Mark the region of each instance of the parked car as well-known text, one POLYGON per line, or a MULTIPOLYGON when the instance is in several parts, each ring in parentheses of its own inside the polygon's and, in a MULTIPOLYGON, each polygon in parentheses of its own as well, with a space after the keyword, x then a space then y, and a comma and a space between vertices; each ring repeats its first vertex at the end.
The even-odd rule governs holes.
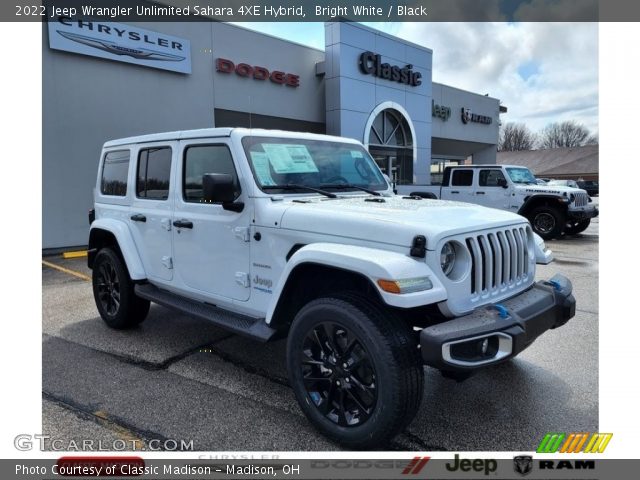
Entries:
POLYGON ((589 181, 579 181, 577 182, 579 187, 580 188, 586 191, 591 196, 598 196, 599 194, 599 183, 596 181, 587 180, 589 181))
POLYGON ((560 180, 554 179, 547 182, 547 185, 552 186, 562 186, 574 188, 578 189, 580 188, 578 184, 575 180, 565 179, 560 180))
POLYGON ((571 281, 558 273, 549 280, 536 282, 536 250, 547 250, 523 217, 514 213, 476 205, 396 195, 364 146, 353 139, 278 131, 218 128, 140 136, 105 142, 99 163, 89 240, 88 260, 97 310, 108 326, 118 329, 134 327, 148 317, 150 301, 204 319, 230 331, 261 342, 287 337, 287 368, 291 387, 305 416, 324 434, 350 448, 378 447, 405 428, 417 413, 424 391, 423 368, 425 364, 459 379, 479 369, 511 359, 546 331, 563 325, 576 314, 571 281))
POLYGON ((399 191, 421 196, 428 196, 445 200, 455 200, 473 203, 518 213, 529 220, 534 231, 545 240, 558 237, 563 234, 574 235, 583 231, 589 226, 591 218, 598 216, 598 210, 591 201, 586 191, 557 182, 574 182, 565 180, 557 181, 552 180, 545 185, 538 185, 535 176, 526 167, 503 165, 463 165, 446 167, 444 172, 442 186, 397 186, 399 191))

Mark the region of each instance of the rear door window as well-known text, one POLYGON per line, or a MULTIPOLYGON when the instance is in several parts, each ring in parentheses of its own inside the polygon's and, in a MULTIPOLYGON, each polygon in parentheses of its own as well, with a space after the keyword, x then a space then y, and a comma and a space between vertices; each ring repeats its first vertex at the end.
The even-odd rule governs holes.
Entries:
POLYGON ((106 153, 103 164, 100 190, 103 195, 118 196, 126 197, 130 155, 130 150, 119 150, 106 153))
POLYGON ((473 181, 473 169, 454 169, 452 176, 451 186, 471 186, 473 181))
POLYGON ((172 151, 170 147, 154 147, 140 150, 138 160, 136 190, 136 196, 139 198, 153 200, 164 200, 168 199, 169 193, 172 151))

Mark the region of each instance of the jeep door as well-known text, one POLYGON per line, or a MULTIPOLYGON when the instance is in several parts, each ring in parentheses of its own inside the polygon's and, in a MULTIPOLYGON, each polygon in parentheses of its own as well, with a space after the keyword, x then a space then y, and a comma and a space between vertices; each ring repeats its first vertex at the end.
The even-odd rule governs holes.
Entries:
POLYGON ((511 190, 508 186, 507 180, 500 168, 489 168, 487 169, 480 169, 477 178, 477 185, 475 189, 475 203, 479 203, 485 206, 500 209, 509 209, 511 190))
POLYGON ((473 180, 474 178, 474 168, 453 168, 450 177, 450 185, 442 186, 441 191, 441 199, 446 200, 452 200, 472 203, 476 201, 474 194, 473 180))
POLYGON ((135 190, 129 214, 129 224, 147 275, 150 280, 170 281, 173 275, 172 254, 171 221, 173 206, 171 200, 170 192, 174 183, 172 179, 172 158, 177 149, 177 142, 162 142, 164 143, 143 144, 133 152, 136 159, 135 170, 135 190))
POLYGON ((250 269, 249 230, 251 215, 247 207, 241 212, 226 211, 221 204, 204 203, 202 175, 214 173, 231 174, 235 181, 236 200, 244 195, 227 138, 216 139, 180 141, 180 162, 177 169, 179 192, 176 196, 173 222, 173 235, 174 257, 177 280, 196 293, 203 295, 222 297, 243 301, 248 300, 250 293, 249 273, 250 269))

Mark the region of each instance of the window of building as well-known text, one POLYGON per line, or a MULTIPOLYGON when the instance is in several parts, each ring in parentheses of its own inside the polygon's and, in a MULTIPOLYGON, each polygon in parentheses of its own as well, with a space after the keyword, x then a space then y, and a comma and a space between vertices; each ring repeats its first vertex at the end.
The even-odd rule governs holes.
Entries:
POLYGON ((105 156, 103 163, 101 186, 100 190, 103 195, 126 196, 127 190, 127 183, 129 166, 130 150, 109 151, 105 156))
POLYGON ((501 170, 497 169, 487 169, 485 170, 481 170, 479 176, 479 186, 488 187, 499 187, 500 180, 504 181, 505 178, 501 170))
POLYGON ((137 173, 136 194, 140 198, 154 200, 164 200, 168 199, 169 194, 171 163, 172 152, 170 147, 153 147, 155 148, 144 149, 139 152, 137 173))
POLYGON ((370 128, 368 141, 369 151, 381 170, 391 178, 394 184, 413 184, 413 140, 410 127, 405 117, 395 109, 384 109, 376 116, 370 128))
POLYGON ((452 178, 451 186, 471 186, 473 181, 473 170, 469 169, 457 169, 453 171, 452 178))
POLYGON ((183 197, 186 202, 198 203, 202 203, 203 197, 203 175, 208 174, 230 174, 234 180, 235 199, 242 193, 230 150, 226 145, 200 145, 189 147, 185 150, 183 176, 183 197))

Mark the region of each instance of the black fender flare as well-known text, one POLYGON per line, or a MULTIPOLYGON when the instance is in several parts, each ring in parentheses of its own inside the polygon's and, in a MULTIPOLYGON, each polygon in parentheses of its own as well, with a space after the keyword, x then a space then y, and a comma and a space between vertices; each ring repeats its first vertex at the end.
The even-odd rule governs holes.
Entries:
POLYGON ((568 208, 569 200, 567 197, 551 194, 535 194, 525 198, 525 202, 520 208, 517 213, 520 215, 527 217, 528 213, 532 210, 539 204, 549 204, 553 206, 557 206, 561 211, 566 212, 568 208))

